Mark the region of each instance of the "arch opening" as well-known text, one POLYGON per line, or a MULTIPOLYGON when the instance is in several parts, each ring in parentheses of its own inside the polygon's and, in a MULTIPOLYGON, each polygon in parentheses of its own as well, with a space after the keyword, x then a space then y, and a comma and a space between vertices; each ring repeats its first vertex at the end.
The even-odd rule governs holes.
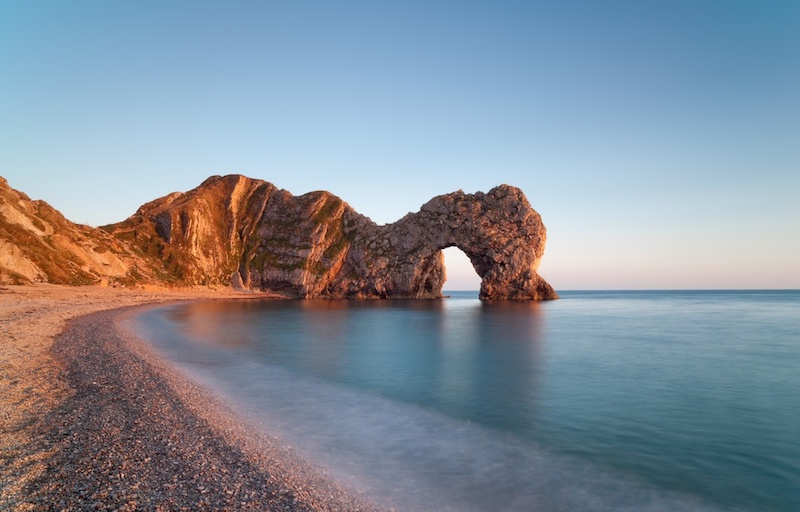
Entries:
POLYGON ((463 291, 474 292, 477 298, 481 285, 481 278, 477 273, 472 263, 467 255, 462 250, 455 246, 451 246, 441 250, 444 257, 444 264, 446 272, 446 278, 442 288, 444 293, 456 291, 463 291))

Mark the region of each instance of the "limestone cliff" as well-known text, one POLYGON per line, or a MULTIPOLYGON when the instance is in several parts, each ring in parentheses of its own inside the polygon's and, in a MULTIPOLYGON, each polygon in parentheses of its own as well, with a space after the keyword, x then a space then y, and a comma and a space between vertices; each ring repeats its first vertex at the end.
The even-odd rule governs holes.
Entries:
MULTIPOLYGON (((394 223, 380 227, 329 192, 314 192, 297 197, 266 182, 237 175, 211 177, 193 191, 174 193, 144 205, 127 220, 98 229, 83 227, 83 241, 91 247, 108 246, 114 259, 113 270, 93 267, 83 257, 83 281, 104 278, 121 282, 152 282, 179 285, 227 285, 280 292, 293 297, 387 298, 391 297, 438 298, 446 275, 441 250, 455 245, 465 252, 482 278, 481 299, 555 299, 557 294, 536 272, 545 247, 546 232, 541 220, 520 190, 504 184, 486 193, 466 194, 461 191, 433 198, 416 213, 411 213, 394 223)), ((39 273, 28 267, 24 275, 28 280, 53 280, 49 271, 35 265, 39 273)), ((15 273, 20 275, 26 258, 16 258, 15 273)), ((28 242, 14 245, 14 251, 25 253, 28 242)), ((0 231, 0 245, 6 236, 0 231)))
POLYGON ((556 293, 536 272, 545 247, 546 231, 539 215, 530 206, 521 189, 502 184, 486 193, 466 194, 460 191, 433 198, 416 213, 410 213, 393 224, 378 226, 362 216, 349 211, 345 218, 344 236, 352 241, 344 266, 328 291, 332 296, 362 297, 382 297, 399 296, 417 298, 439 297, 445 278, 442 249, 455 245, 467 255, 481 279, 480 299, 557 299, 556 293))
POLYGON ((59 284, 90 284, 110 279, 123 280, 135 266, 137 259, 131 255, 128 247, 119 243, 111 236, 90 227, 72 223, 44 201, 32 201, 28 196, 11 188, 5 179, 0 176, 0 282, 21 283, 44 281, 59 284))

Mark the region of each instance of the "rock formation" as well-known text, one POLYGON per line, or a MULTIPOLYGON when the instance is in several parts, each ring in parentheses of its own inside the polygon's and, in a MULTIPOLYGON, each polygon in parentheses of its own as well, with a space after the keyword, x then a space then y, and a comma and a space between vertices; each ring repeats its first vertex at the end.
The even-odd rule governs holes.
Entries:
POLYGON ((136 264, 137 259, 130 255, 130 249, 116 240, 110 235, 90 227, 72 223, 44 201, 33 201, 24 194, 11 188, 5 179, 0 176, 0 282, 20 283, 44 281, 59 284, 89 284, 109 280, 126 281, 126 277, 136 264))
POLYGON ((349 210, 343 217, 343 234, 350 244, 342 269, 326 291, 334 296, 357 297, 403 297, 422 298, 439 297, 445 278, 442 249, 455 245, 467 255, 481 279, 480 299, 557 299, 556 293, 536 272, 545 247, 546 231, 539 215, 530 206, 521 189, 502 184, 486 193, 466 194, 460 191, 433 198, 416 213, 410 213, 395 223, 378 227, 368 219, 349 210))
MULTIPOLYGON (((84 257, 78 266, 86 272, 85 279, 104 278, 121 282, 152 282, 179 285, 225 285, 281 292, 290 297, 371 298, 440 298, 445 276, 442 249, 455 245, 466 253, 482 280, 480 299, 555 299, 557 294, 536 272, 545 247, 546 232, 540 218, 519 189, 504 184, 486 193, 466 194, 460 191, 436 197, 395 223, 380 226, 353 210, 347 203, 327 192, 313 192, 297 197, 266 182, 235 175, 211 177, 193 191, 171 194, 144 205, 126 221, 96 229, 81 226, 83 239, 92 247, 110 247, 106 274, 90 265, 84 257)), ((49 273, 34 262, 24 275, 29 280, 51 279, 49 273)), ((6 210, 0 209, 0 221, 7 217, 6 210)), ((16 245, 14 250, 25 252, 25 246, 16 245)), ((0 231, 0 245, 6 235, 0 231)), ((20 276, 21 263, 14 270, 20 276)))

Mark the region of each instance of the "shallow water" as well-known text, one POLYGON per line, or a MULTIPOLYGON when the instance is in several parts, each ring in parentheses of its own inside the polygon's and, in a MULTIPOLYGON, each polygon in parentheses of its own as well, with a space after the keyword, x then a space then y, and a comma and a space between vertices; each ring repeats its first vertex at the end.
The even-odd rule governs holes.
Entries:
POLYGON ((346 482, 404 510, 735 510, 800 511, 800 320, 800 292, 723 292, 562 292, 562 300, 546 303, 478 302, 476 292, 454 293, 451 299, 434 301, 219 301, 157 308, 139 317, 138 325, 145 337, 188 372, 235 403, 243 415, 286 440, 346 482))

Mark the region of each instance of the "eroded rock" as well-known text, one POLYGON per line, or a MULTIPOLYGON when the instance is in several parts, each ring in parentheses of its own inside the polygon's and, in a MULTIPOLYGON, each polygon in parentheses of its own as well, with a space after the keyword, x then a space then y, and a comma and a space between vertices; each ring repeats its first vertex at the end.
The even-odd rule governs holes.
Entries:
POLYGON ((70 222, 45 201, 32 200, 26 195, 10 187, 5 179, 0 176, 0 283, 20 284, 38 282, 79 285, 97 283, 109 278, 122 279, 136 266, 137 258, 132 256, 129 248, 119 243, 110 235, 95 228, 70 222))
POLYGON ((352 242, 343 270, 334 282, 330 292, 334 296, 357 297, 400 297, 423 298, 439 297, 445 278, 442 249, 455 245, 467 255, 481 279, 480 299, 555 299, 558 295, 536 272, 545 247, 546 231, 539 215, 531 207, 520 189, 502 184, 486 193, 466 194, 461 191, 436 197, 421 207, 419 212, 409 214, 393 224, 378 226, 362 216, 352 213, 345 220, 345 234, 352 242))
MULTIPOLYGON (((545 247, 546 231, 538 213, 533 210, 521 190, 504 184, 484 193, 467 194, 461 191, 436 197, 395 223, 379 226, 330 192, 312 192, 297 197, 266 182, 237 175, 211 177, 190 192, 170 194, 144 205, 126 221, 97 229, 71 224, 44 203, 32 202, 3 183, 5 202, 0 205, 0 226, 17 226, 15 232, 47 242, 36 254, 48 252, 47 247, 67 253, 85 278, 128 284, 221 285, 281 292, 291 297, 370 298, 440 298, 445 272, 442 249, 456 245, 468 256, 481 280, 480 299, 557 299, 555 291, 536 272, 545 247), (88 256, 83 247, 93 251, 88 256)), ((8 236, 1 265, 9 268, 12 253, 16 273, 37 280, 55 281, 47 267, 35 260, 17 239, 8 236)))

